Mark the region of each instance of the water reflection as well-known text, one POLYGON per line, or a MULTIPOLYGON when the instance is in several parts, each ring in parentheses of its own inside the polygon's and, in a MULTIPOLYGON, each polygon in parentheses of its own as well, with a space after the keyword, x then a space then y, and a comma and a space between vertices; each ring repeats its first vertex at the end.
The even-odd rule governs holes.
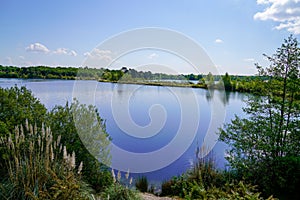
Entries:
POLYGON ((209 89, 207 90, 206 91, 206 99, 209 103, 213 98, 219 98, 222 102, 224 105, 225 107, 228 103, 230 98, 230 92, 222 90, 209 89))

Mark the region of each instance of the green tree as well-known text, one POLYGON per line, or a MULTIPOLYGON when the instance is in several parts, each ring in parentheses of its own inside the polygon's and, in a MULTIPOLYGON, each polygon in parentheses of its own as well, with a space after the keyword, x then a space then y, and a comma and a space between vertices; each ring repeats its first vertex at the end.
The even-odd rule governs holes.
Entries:
POLYGON ((231 91, 232 90, 232 86, 231 79, 227 72, 226 72, 225 76, 222 76, 222 80, 224 84, 224 89, 227 91, 231 91))
POLYGON ((214 80, 215 82, 214 77, 210 71, 207 76, 205 78, 205 82, 208 88, 209 87, 214 87, 214 80))
POLYGON ((9 132, 13 132, 16 125, 24 124, 27 119, 29 123, 34 124, 40 124, 44 121, 45 117, 47 111, 44 105, 42 105, 38 99, 33 96, 32 92, 24 87, 20 87, 15 86, 15 87, 5 89, 0 87, 0 119, 6 126, 9 132))
POLYGON ((105 185, 112 183, 111 175, 104 164, 109 164, 110 160, 110 153, 109 148, 110 140, 106 131, 103 119, 101 119, 97 110, 94 106, 87 106, 76 101, 74 101, 70 106, 68 102, 65 106, 56 106, 49 114, 49 124, 52 130, 55 135, 61 135, 61 140, 72 153, 73 150, 76 154, 78 159, 84 162, 83 175, 84 179, 97 191, 101 191, 105 185))
POLYGON ((225 125, 225 129, 220 130, 220 140, 226 142, 230 148, 227 159, 232 167, 234 169, 245 178, 260 186, 264 193, 268 195, 272 193, 279 195, 282 194, 298 194, 297 190, 300 186, 300 120, 300 112, 299 83, 300 50, 296 39, 291 36, 281 45, 273 56, 266 56, 270 62, 270 66, 265 68, 257 65, 260 76, 268 77, 268 80, 258 79, 257 85, 263 86, 259 95, 253 95, 249 96, 244 112, 247 114, 247 118, 242 119, 237 117, 229 124, 225 125))

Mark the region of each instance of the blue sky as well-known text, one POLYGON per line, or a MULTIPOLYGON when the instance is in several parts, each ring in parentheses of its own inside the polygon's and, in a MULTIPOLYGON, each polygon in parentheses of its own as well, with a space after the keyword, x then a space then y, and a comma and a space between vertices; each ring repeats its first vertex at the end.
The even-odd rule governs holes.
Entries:
MULTIPOLYGON (((85 59, 91 55, 91 51, 105 40, 126 31, 139 28, 154 27, 176 31, 190 38, 202 47, 216 66, 220 73, 241 74, 253 74, 257 72, 253 63, 268 64, 261 54, 265 53, 271 56, 289 34, 294 34, 299 40, 300 28, 300 0, 215 0, 207 1, 201 0, 181 1, 177 0, 169 1, 154 0, 150 1, 120 1, 113 0, 109 1, 97 0, 76 1, 66 0, 62 1, 56 0, 47 1, 31 0, 24 1, 8 0, 0 0, 0 26, 1 30, 0 45, 0 64, 4 65, 27 66, 43 65, 54 66, 81 66, 85 64, 85 59)), ((132 54, 124 58, 124 62, 115 62, 114 67, 119 68, 123 66, 133 67, 149 63, 146 59, 156 59, 156 64, 161 64, 163 59, 168 60, 168 55, 159 51, 147 51, 132 54)), ((196 72, 178 61, 182 67, 174 68, 178 73, 196 72)), ((100 49, 101 58, 109 61, 111 52, 106 49, 100 49)))

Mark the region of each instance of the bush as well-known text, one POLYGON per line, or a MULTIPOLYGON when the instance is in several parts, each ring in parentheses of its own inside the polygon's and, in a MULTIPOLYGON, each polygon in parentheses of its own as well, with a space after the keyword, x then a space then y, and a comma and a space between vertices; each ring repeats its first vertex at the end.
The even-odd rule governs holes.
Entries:
POLYGON ((141 198, 136 191, 134 191, 118 183, 116 183, 107 187, 101 195, 102 199, 113 200, 140 200, 141 198))
POLYGON ((136 182, 135 185, 137 190, 139 190, 141 192, 147 192, 148 190, 148 182, 147 177, 143 176, 141 177, 139 177, 136 182))
MULTIPOLYGON (((252 183, 257 185, 262 192, 264 196, 268 196, 272 194, 277 197, 281 199, 281 198, 286 199, 299 199, 300 197, 299 191, 300 185, 300 157, 290 156, 286 156, 284 157, 279 157, 273 160, 265 160, 258 164, 256 169, 250 173, 248 173, 247 180, 252 183)), ((244 173, 243 176, 246 176, 246 173, 244 173)))
POLYGON ((56 135, 62 135, 61 139, 70 151, 74 151, 79 159, 85 163, 85 168, 83 169, 82 176, 85 181, 91 185, 96 192, 100 192, 108 185, 112 184, 112 178, 107 167, 102 163, 106 164, 110 162, 110 148, 109 150, 110 139, 105 129, 105 125, 103 119, 101 119, 97 110, 94 106, 90 106, 79 104, 79 102, 75 100, 72 104, 66 103, 66 106, 56 106, 48 115, 48 124, 56 135))
MULTIPOLYGON (((249 184, 245 184, 244 182, 234 183, 230 183, 232 184, 227 183, 221 187, 211 186, 210 188, 206 189, 203 184, 196 181, 190 181, 185 179, 181 176, 180 178, 174 178, 170 181, 163 183, 161 196, 178 196, 185 199, 227 199, 232 200, 243 199, 259 200, 263 199, 260 194, 255 187, 249 184)), ((272 196, 267 199, 269 200, 274 199, 272 196)))
MULTIPOLYGON (((213 158, 211 154, 205 157, 199 156, 200 151, 197 151, 197 158, 196 162, 191 170, 184 174, 178 177, 175 177, 168 181, 163 182, 162 187, 162 196, 178 196, 185 199, 251 199, 255 200, 262 199, 257 191, 256 187, 249 184, 245 184, 243 181, 237 182, 234 178, 237 176, 232 172, 222 171, 218 171, 215 167, 215 163, 213 158)), ((269 199, 273 199, 271 196, 269 199)))

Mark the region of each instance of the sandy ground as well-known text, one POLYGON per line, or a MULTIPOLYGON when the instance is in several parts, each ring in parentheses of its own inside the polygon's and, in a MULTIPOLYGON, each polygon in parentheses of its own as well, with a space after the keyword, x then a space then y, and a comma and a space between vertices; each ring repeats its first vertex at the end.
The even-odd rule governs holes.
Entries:
POLYGON ((143 199, 144 200, 176 200, 176 198, 164 197, 158 197, 152 194, 146 193, 142 193, 141 195, 143 199))

